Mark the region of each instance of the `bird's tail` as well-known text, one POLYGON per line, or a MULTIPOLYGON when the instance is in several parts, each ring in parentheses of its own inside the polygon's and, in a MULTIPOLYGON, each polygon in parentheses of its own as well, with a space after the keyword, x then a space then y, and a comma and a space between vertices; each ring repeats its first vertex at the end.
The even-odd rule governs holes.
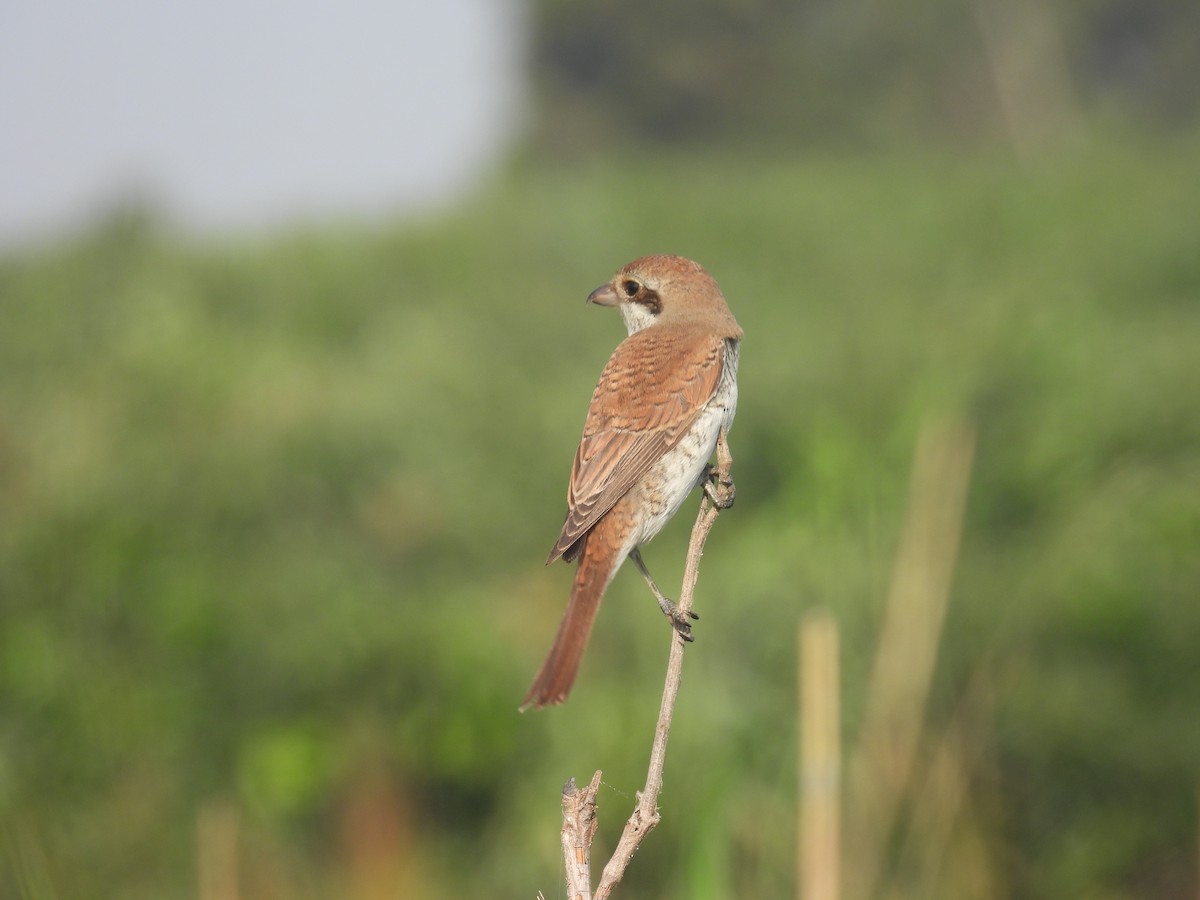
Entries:
POLYGON ((604 592, 620 563, 620 559, 614 561, 611 549, 604 540, 592 540, 599 536, 593 533, 585 538, 574 580, 570 599, 552 646, 521 706, 521 710, 561 703, 565 700, 576 677, 604 592))

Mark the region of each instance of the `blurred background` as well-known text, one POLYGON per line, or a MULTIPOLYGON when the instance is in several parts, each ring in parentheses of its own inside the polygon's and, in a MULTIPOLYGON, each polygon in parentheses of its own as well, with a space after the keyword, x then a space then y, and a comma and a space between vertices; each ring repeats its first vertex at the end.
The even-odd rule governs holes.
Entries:
MULTIPOLYGON (((670 634, 631 567, 610 588, 577 686, 565 707, 521 715, 515 710, 557 627, 572 570, 541 565, 562 521, 568 470, 595 377, 624 332, 618 317, 581 302, 622 263, 649 252, 698 258, 720 282, 745 332, 733 449, 739 500, 710 536, 660 802, 663 818, 627 871, 624 895, 669 898, 795 897, 800 883, 798 623, 822 610, 840 642, 841 749, 846 898, 1184 898, 1200 891, 1200 54, 1195 0, 925 0, 918 4, 753 0, 454 0, 347 5, 213 2, 200 6, 9 2, 0 18, 0 721, 0 896, 23 898, 413 898, 562 896, 559 788, 604 769, 596 859, 605 860, 643 782, 670 634)), ((661 584, 678 585, 692 513, 685 510, 645 553, 661 584)))

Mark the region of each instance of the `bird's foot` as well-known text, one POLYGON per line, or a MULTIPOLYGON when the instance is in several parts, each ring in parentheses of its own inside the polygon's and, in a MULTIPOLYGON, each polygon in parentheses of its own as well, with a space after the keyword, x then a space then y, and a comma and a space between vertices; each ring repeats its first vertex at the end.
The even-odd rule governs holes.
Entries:
POLYGON ((736 490, 733 480, 728 474, 724 474, 719 467, 710 464, 705 471, 703 486, 704 492, 716 508, 724 510, 732 507, 736 498, 736 490))
POLYGON ((691 642, 695 640, 691 630, 691 622, 700 619, 699 614, 690 610, 684 611, 675 603, 663 597, 660 601, 660 607, 674 629, 684 641, 691 642))

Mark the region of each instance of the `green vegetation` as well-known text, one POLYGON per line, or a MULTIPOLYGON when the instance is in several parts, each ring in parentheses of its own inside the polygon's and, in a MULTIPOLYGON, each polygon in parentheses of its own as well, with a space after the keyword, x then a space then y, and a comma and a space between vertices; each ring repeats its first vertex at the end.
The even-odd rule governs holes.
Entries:
POLYGON ((1177 133, 1200 125, 1200 56, 1193 40, 1200 27, 1200 5, 1184 0, 1057 0, 1053 3, 926 0, 918 4, 890 5, 861 0, 660 0, 652 5, 629 0, 533 0, 530 19, 530 77, 536 89, 535 144, 544 153, 568 156, 635 145, 886 147, 915 142, 975 147, 1071 135, 1085 116, 1125 122, 1134 128, 1177 133))
MULTIPOLYGON (((794 880, 795 622, 811 606, 831 607, 843 629, 846 741, 854 738, 903 509, 916 432, 927 416, 963 415, 979 432, 965 534, 928 716, 931 735, 959 728, 969 780, 954 839, 975 841, 972 867, 947 864, 930 897, 1164 897, 1194 893, 1200 713, 1200 192, 1194 140, 1154 149, 1094 147, 1023 169, 1003 158, 655 158, 512 174, 448 217, 384 231, 299 234, 264 245, 191 246, 130 215, 71 243, 0 262, 0 895, 35 898, 193 898, 213 843, 233 835, 245 897, 355 897, 383 884, 400 897, 527 897, 559 890, 558 787, 605 769, 600 847, 609 847, 642 781, 669 633, 633 571, 617 577, 570 703, 542 714, 515 712, 557 624, 571 573, 540 564, 560 525, 567 471, 594 377, 623 332, 618 318, 581 300, 617 266, 644 252, 680 252, 701 260, 720 281, 746 333, 734 449, 739 502, 712 533, 698 589, 698 640, 688 656, 661 801, 664 819, 628 872, 630 897, 789 897, 794 880)), ((661 583, 678 583, 690 513, 646 552, 661 583)))

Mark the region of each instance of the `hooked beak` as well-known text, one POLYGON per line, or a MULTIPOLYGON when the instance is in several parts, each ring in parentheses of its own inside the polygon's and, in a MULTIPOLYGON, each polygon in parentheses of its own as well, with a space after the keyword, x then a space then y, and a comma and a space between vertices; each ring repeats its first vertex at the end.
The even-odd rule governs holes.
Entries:
POLYGON ((587 301, 605 307, 614 307, 618 305, 620 301, 617 292, 609 282, 593 290, 587 297, 587 301))

